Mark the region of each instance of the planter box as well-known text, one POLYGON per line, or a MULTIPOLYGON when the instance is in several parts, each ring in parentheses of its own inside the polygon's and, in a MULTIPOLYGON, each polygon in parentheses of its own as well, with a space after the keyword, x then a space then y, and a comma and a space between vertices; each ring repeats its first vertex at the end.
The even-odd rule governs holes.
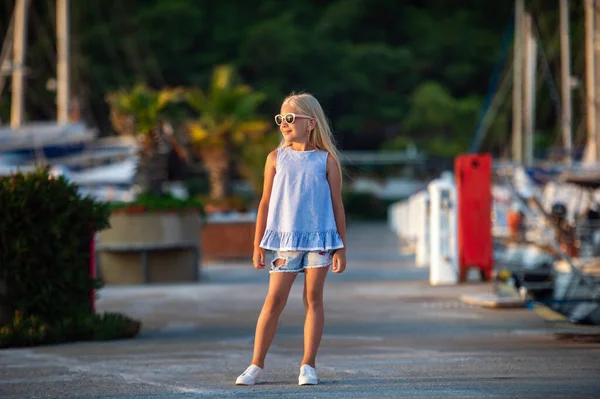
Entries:
POLYGON ((134 284, 156 282, 174 282, 195 281, 199 279, 200 256, 199 239, 201 232, 201 222, 199 213, 149 212, 136 214, 132 213, 116 212, 110 218, 111 227, 99 233, 96 249, 97 268, 106 284, 134 284))
POLYGON ((231 215, 229 216, 210 215, 202 226, 201 243, 204 259, 215 260, 252 259, 256 217, 255 213, 231 215))
POLYGON ((203 250, 203 258, 208 260, 229 259, 240 259, 242 258, 251 259, 253 252, 254 233, 255 229, 255 223, 251 222, 226 222, 222 223, 207 223, 202 226, 201 243, 203 250))

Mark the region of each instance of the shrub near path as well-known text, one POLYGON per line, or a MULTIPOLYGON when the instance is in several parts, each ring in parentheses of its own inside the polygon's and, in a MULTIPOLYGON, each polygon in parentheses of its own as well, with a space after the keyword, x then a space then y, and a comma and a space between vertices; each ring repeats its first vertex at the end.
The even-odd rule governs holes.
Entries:
POLYGON ((110 213, 109 205, 80 195, 76 186, 63 178, 50 176, 46 167, 27 174, 18 173, 0 178, 0 286, 0 347, 28 346, 82 340, 101 340, 132 337, 139 333, 140 323, 123 315, 114 313, 96 314, 93 305, 92 292, 101 287, 101 282, 90 275, 90 242, 94 233, 107 227, 110 213))

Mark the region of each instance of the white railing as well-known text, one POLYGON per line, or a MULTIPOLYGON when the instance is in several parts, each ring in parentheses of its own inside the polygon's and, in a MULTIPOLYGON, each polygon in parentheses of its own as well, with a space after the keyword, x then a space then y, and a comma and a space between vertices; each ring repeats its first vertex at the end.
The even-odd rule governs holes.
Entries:
MULTIPOLYGON (((427 190, 422 190, 410 196, 407 200, 396 202, 390 206, 388 222, 390 229, 397 235, 404 250, 415 254, 415 264, 420 267, 429 267, 434 271, 431 275, 432 284, 437 284, 440 275, 457 274, 456 263, 456 198, 452 179, 446 176, 430 183, 427 190), (440 273, 440 270, 450 269, 448 273, 440 273)), ((453 282, 455 278, 445 278, 444 283, 453 282)))
MULTIPOLYGON (((415 264, 419 267, 430 267, 432 284, 441 281, 446 284, 454 282, 453 275, 458 275, 457 246, 457 206, 458 200, 451 176, 447 175, 428 184, 428 190, 419 191, 403 201, 396 202, 390 206, 388 216, 389 227, 398 237, 403 250, 415 254, 415 264)), ((493 200, 491 216, 494 236, 508 235, 507 215, 511 205, 510 192, 502 187, 495 184, 492 188, 493 200)))
MULTIPOLYGON (((428 194, 427 191, 421 191, 409 197, 407 200, 397 202, 391 205, 388 210, 388 224, 390 229, 397 235, 404 250, 411 252, 418 252, 422 254, 428 251, 418 250, 419 244, 422 248, 427 231, 428 194)), ((423 263, 421 258, 418 263, 423 263)))

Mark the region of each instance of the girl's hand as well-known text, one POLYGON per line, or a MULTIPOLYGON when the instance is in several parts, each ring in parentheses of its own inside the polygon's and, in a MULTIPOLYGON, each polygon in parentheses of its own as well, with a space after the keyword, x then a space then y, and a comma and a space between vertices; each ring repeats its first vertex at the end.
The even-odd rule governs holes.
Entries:
POLYGON ((258 269, 264 269, 265 267, 265 249, 263 248, 258 247, 254 249, 253 256, 253 263, 255 268, 258 269))
POLYGON ((346 266, 346 250, 347 249, 343 248, 335 251, 332 261, 332 271, 335 273, 341 273, 345 270, 346 266))

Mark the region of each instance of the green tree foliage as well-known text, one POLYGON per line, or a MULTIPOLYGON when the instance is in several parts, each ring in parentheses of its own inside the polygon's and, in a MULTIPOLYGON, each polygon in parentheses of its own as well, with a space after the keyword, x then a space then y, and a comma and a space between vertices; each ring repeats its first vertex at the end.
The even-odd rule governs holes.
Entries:
MULTIPOLYGON (((494 66, 498 61, 503 33, 512 20, 513 2, 470 0, 451 2, 444 0, 301 0, 284 3, 275 0, 247 1, 173 0, 115 1, 88 0, 71 2, 73 93, 81 98, 86 119, 108 134, 111 128, 104 93, 141 82, 155 88, 182 86, 208 87, 215 64, 231 64, 238 70, 243 81, 267 97, 259 110, 269 117, 278 110, 282 98, 291 91, 309 91, 319 98, 332 122, 339 143, 346 149, 374 149, 402 134, 418 143, 422 132, 427 131, 434 140, 453 144, 445 152, 464 150, 471 141, 494 66), (434 108, 440 104, 444 107, 437 115, 434 108), (430 121, 423 113, 434 114, 430 121)), ((53 94, 44 89, 47 78, 54 76, 54 1, 32 2, 29 65, 33 68, 29 78, 28 109, 32 118, 54 117, 53 94)), ((558 83, 559 64, 557 25, 558 4, 539 0, 528 0, 527 5, 534 13, 551 71, 558 83)), ((583 21, 581 3, 571 1, 573 42, 574 74, 583 77, 582 44, 583 21)), ((556 113, 546 90, 540 90, 537 124, 541 130, 555 135, 556 113)), ((510 124, 510 107, 504 106, 484 144, 489 146, 503 138, 506 146, 510 124)), ((0 20, 0 31, 5 31, 13 6, 12 0, 4 0, 4 13, 0 20)), ((583 86, 574 91, 575 115, 580 115, 583 86)), ((546 84, 540 76, 539 87, 546 84)))
POLYGON ((455 99, 446 88, 434 82, 425 82, 417 88, 410 98, 410 110, 405 119, 404 127, 407 133, 414 137, 419 137, 417 143, 429 153, 442 156, 451 156, 460 152, 464 152, 468 150, 470 134, 473 130, 473 123, 480 108, 480 99, 473 97, 468 97, 461 99, 455 99))

